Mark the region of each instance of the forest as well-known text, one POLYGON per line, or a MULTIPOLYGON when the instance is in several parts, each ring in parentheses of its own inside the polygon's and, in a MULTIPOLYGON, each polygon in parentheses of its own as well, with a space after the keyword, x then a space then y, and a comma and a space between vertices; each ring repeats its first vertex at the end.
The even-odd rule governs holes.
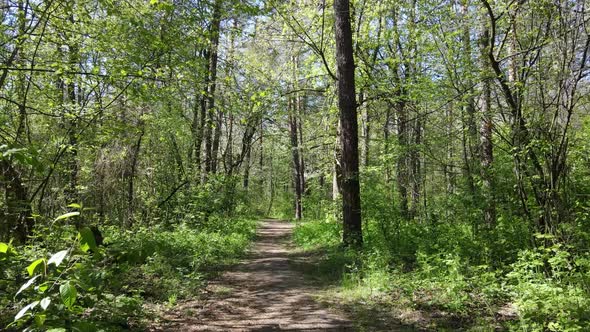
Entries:
POLYGON ((295 313, 281 308, 301 293, 307 313, 340 325, 306 325, 298 331, 590 331, 590 11, 581 0, 1 0, 0 15, 0 331, 290 331, 295 313), (247 327, 241 324, 274 313, 282 321, 247 327), (264 310, 252 305, 261 301, 269 303, 264 310))

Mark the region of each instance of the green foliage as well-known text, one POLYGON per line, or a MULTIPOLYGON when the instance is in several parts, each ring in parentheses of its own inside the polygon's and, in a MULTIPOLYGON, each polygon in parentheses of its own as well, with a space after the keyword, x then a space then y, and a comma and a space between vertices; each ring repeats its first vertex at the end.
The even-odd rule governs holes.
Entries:
MULTIPOLYGON (((105 229, 107 247, 97 246, 93 232, 87 227, 82 227, 69 249, 58 251, 46 258, 37 258, 24 267, 28 279, 14 291, 15 296, 14 305, 19 308, 8 327, 10 329, 27 327, 31 330, 41 330, 71 326, 82 331, 117 331, 123 326, 128 328, 140 326, 143 313, 142 305, 145 301, 168 302, 194 294, 196 289, 202 286, 205 278, 215 272, 219 266, 233 262, 244 253, 254 235, 256 224, 253 220, 212 217, 198 229, 183 225, 171 230, 161 228, 138 228, 133 231, 122 232, 116 228, 105 229)), ((2 243, 0 248, 5 255, 2 262, 3 273, 12 273, 20 261, 25 261, 29 255, 38 255, 39 247, 23 248, 26 255, 19 255, 11 245, 2 243)), ((0 320, 8 319, 2 314, 0 320)))
POLYGON ((244 252, 253 237, 256 223, 250 220, 236 219, 214 218, 206 225, 199 229, 193 229, 187 226, 181 226, 171 231, 155 228, 141 228, 127 232, 113 232, 109 238, 109 252, 117 262, 117 266, 110 272, 113 278, 111 286, 117 292, 128 292, 135 289, 143 294, 143 296, 158 301, 167 301, 172 295, 180 299, 193 294, 195 288, 200 286, 206 276, 217 271, 219 266, 233 262, 244 252))
POLYGON ((298 224, 295 229, 293 236, 295 243, 306 249, 312 249, 320 247, 330 247, 337 246, 340 242, 342 230, 342 225, 332 217, 328 217, 324 220, 313 222, 306 222, 298 224))
POLYGON ((522 251, 519 255, 519 259, 511 265, 512 270, 507 275, 510 285, 510 291, 519 314, 519 321, 513 327, 530 331, 584 331, 590 329, 590 257, 589 253, 581 254, 572 254, 571 249, 558 244, 547 246, 540 246, 534 249, 522 251))

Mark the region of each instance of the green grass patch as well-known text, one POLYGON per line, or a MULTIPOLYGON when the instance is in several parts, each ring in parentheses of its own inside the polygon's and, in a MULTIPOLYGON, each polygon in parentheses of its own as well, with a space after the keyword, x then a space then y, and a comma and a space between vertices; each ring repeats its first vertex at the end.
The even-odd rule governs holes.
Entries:
POLYGON ((255 235, 257 221, 248 219, 211 218, 197 228, 181 225, 174 227, 136 227, 131 231, 113 227, 103 229, 105 244, 86 252, 73 236, 63 238, 61 242, 56 239, 48 239, 47 243, 56 244, 55 248, 42 247, 38 245, 15 248, 15 253, 0 260, 1 289, 12 297, 0 297, 5 308, 0 315, 0 327, 4 328, 13 321, 18 311, 31 303, 35 304, 15 323, 7 330, 16 331, 29 327, 33 330, 68 327, 74 330, 95 331, 145 330, 146 326, 153 317, 151 310, 170 308, 183 299, 198 297, 200 288, 226 265, 234 263, 244 254, 255 235), (65 255, 60 266, 50 265, 50 257, 60 249, 65 255), (31 286, 12 299, 20 286, 31 280, 31 286), (33 269, 29 263, 40 261, 41 268, 33 269), (41 299, 46 306, 41 309, 41 299))

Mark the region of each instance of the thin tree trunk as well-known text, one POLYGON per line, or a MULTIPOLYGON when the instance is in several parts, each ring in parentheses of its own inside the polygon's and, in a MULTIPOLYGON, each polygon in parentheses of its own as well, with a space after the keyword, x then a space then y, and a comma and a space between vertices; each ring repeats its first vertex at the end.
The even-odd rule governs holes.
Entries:
MULTIPOLYGON (((364 168, 369 166, 370 156, 371 124, 371 120, 369 112, 368 107, 365 106, 362 111, 363 121, 363 164, 364 168)), ((364 94, 362 90, 359 94, 359 104, 363 104, 364 100, 364 94)))
POLYGON ((221 118, 223 115, 221 111, 216 111, 215 120, 215 125, 212 144, 211 159, 211 167, 210 171, 213 175, 217 173, 218 163, 219 148, 220 144, 222 129, 222 123, 221 118))
POLYGON ((332 182, 332 199, 335 201, 339 199, 341 195, 342 181, 342 174, 341 161, 342 157, 341 148, 341 140, 340 135, 341 129, 340 118, 338 121, 336 136, 336 143, 334 149, 333 171, 332 182))
POLYGON ((131 157, 131 162, 129 174, 128 184, 127 201, 128 211, 127 220, 128 226, 132 226, 134 218, 133 216, 134 212, 134 182, 136 174, 142 140, 145 133, 145 130, 143 124, 140 124, 141 129, 135 145, 134 145, 131 157))
POLYGON ((227 176, 231 176, 233 172, 233 168, 232 166, 234 162, 233 149, 233 136, 234 116, 232 112, 229 112, 228 116, 227 131, 227 140, 226 147, 224 151, 224 164, 225 172, 227 176))
MULTIPOLYGON (((74 77, 69 77, 69 80, 61 82, 63 89, 63 103, 64 113, 69 113, 68 127, 68 140, 69 146, 67 163, 68 183, 65 192, 67 203, 79 203, 78 182, 79 171, 78 158, 78 117, 79 115, 76 85, 74 77)), ((79 50, 78 46, 73 45, 70 39, 68 46, 68 62, 72 71, 76 71, 80 61, 79 50)), ((74 16, 70 14, 69 19, 70 23, 75 23, 74 16)))
POLYGON ((299 221, 302 217, 302 204, 301 177, 300 170, 301 172, 298 139, 296 111, 297 98, 289 98, 288 106, 289 110, 289 127, 292 156, 292 171, 293 175, 294 199, 295 219, 299 221))
MULTIPOLYGON (((494 182, 492 170, 493 158, 493 148, 492 133, 493 127, 491 105, 491 93, 490 78, 483 74, 482 81, 482 91, 481 106, 482 120, 480 128, 480 155, 482 186, 482 192, 484 199, 484 223, 489 228, 494 228, 496 221, 496 210, 494 192, 494 182)), ((484 26, 480 40, 481 54, 481 64, 482 68, 489 68, 489 61, 487 55, 487 49, 489 42, 489 35, 487 27, 484 26)))
POLYGON ((414 126, 413 130, 414 138, 413 146, 410 155, 410 161, 412 177, 411 185, 412 191, 412 204, 409 213, 411 218, 417 217, 419 207, 421 204, 420 198, 422 190, 422 163, 420 150, 420 146, 422 143, 422 122, 419 115, 414 122, 414 126))
POLYGON ((251 157, 251 148, 249 145, 245 153, 244 163, 243 184, 243 188, 247 191, 248 191, 249 185, 250 169, 251 157))
MULTIPOLYGON (((384 147, 384 154, 389 155, 390 151, 390 131, 392 112, 389 106, 386 111, 385 119, 385 123, 383 127, 384 147)), ((385 182, 389 185, 391 182, 391 171, 390 164, 386 162, 385 167, 385 182)))
POLYGON ((397 187, 399 195, 399 204, 401 216, 406 219, 410 219, 408 199, 408 191, 410 186, 409 175, 409 145, 408 143, 407 112, 404 101, 396 102, 397 124, 397 138, 400 151, 396 162, 397 174, 397 187))
MULTIPOLYGON (((209 54, 209 75, 207 93, 207 120, 205 138, 206 157, 205 166, 205 177, 216 168, 216 162, 213 160, 217 157, 215 154, 215 139, 213 136, 214 124, 216 123, 215 98, 217 72, 218 54, 218 49, 220 32, 222 1, 220 0, 215 0, 213 11, 213 16, 210 30, 211 38, 211 44, 209 54)), ((219 130, 222 128, 217 128, 215 129, 219 130)), ((214 136, 218 136, 217 132, 214 136)))
POLYGON ((8 236, 9 234, 13 235, 17 243, 25 243, 32 233, 34 224, 32 217, 32 211, 28 196, 27 188, 23 182, 19 173, 14 167, 8 159, 0 159, 0 184, 5 187, 5 196, 6 208, 5 220, 7 232, 0 233, 0 238, 6 241, 8 240, 4 235, 8 236))
POLYGON ((300 188, 301 192, 305 195, 307 190, 306 188, 305 169, 305 163, 303 149, 304 140, 303 139, 303 127, 302 123, 303 113, 304 110, 301 96, 297 93, 297 109, 296 116, 298 135, 298 149, 300 161, 299 163, 300 171, 299 169, 300 179, 300 188))
MULTIPOLYGON (((463 109, 464 113, 463 119, 467 129, 467 137, 465 137, 463 146, 464 150, 464 174, 467 181, 468 189, 471 195, 475 195, 476 190, 474 176, 477 160, 478 138, 477 127, 475 117, 476 110, 475 99, 472 92, 468 90, 467 95, 463 109)), ((469 73, 473 67, 470 24, 468 21, 468 11, 469 7, 468 0, 461 0, 461 19, 463 29, 461 39, 463 46, 463 63, 466 69, 466 76, 465 85, 467 89, 471 88, 473 84, 469 73)))

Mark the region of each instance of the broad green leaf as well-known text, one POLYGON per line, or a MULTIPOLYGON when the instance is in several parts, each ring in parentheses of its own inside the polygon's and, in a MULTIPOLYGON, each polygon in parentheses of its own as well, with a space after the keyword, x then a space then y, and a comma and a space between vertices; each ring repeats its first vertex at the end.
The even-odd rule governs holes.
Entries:
POLYGON ((48 260, 47 265, 54 264, 55 264, 56 267, 60 265, 68 253, 68 250, 64 250, 60 251, 51 256, 52 257, 48 260))
POLYGON ((60 296, 62 300, 62 301, 67 308, 71 308, 75 302, 76 301, 77 291, 75 287, 68 281, 60 286, 60 296))
POLYGON ((40 301, 40 305, 43 310, 46 310, 50 304, 51 303, 51 299, 49 297, 45 297, 40 301))
POLYGON ((49 329, 45 332, 66 332, 66 329, 64 328, 51 328, 53 329, 49 329))
POLYGON ((68 205, 67 206, 67 207, 79 209, 81 209, 81 205, 76 203, 72 203, 68 205))
POLYGON ((15 297, 20 294, 20 293, 28 288, 34 283, 36 279, 40 277, 42 275, 37 275, 27 281, 26 283, 22 285, 15 295, 15 297))
POLYGON ((14 319, 16 321, 23 317, 28 311, 34 309, 39 303, 39 301, 35 301, 27 305, 20 310, 16 315, 14 319))
POLYGON ((14 254, 14 251, 11 245, 9 244, 4 243, 0 242, 0 260, 5 260, 9 255, 14 254))
POLYGON ((31 263, 27 268, 27 270, 30 276, 33 276, 35 272, 37 272, 39 269, 44 267, 45 265, 45 259, 39 259, 31 263))
POLYGON ((70 218, 74 216, 76 216, 80 215, 80 212, 76 211, 72 212, 71 212, 58 216, 54 221, 54 222, 57 221, 70 218))
POLYGON ((89 227, 85 227, 80 230, 78 237, 80 241, 80 247, 82 251, 86 252, 89 250, 95 250, 97 247, 95 240, 94 235, 92 231, 89 227))

